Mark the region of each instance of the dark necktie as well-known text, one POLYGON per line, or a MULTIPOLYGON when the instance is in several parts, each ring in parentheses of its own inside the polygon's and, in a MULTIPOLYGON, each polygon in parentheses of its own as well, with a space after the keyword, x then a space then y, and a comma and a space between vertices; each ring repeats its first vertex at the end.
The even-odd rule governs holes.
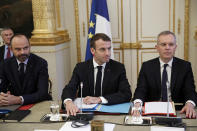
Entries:
POLYGON ((11 56, 10 48, 8 46, 7 51, 6 58, 10 58, 11 56))
POLYGON ((20 63, 19 66, 20 66, 19 73, 19 74, 21 85, 23 84, 24 76, 24 63, 20 63))
POLYGON ((166 68, 168 65, 169 64, 164 64, 164 67, 162 77, 162 101, 167 101, 167 82, 168 78, 166 68))
POLYGON ((102 70, 102 66, 97 66, 98 72, 97 73, 96 82, 95 91, 95 95, 96 97, 101 96, 101 84, 102 70))

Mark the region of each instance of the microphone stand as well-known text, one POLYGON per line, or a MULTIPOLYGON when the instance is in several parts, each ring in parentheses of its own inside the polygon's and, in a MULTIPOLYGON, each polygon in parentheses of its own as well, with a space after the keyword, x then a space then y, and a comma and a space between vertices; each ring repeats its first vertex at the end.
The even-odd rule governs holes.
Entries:
POLYGON ((93 113, 83 113, 82 108, 83 110, 82 102, 83 104, 83 99, 82 98, 83 92, 82 94, 83 90, 82 92, 83 86, 83 82, 80 82, 81 93, 80 96, 81 94, 80 98, 81 96, 80 101, 80 113, 76 113, 78 114, 73 118, 70 119, 72 120, 73 119, 74 120, 71 125, 71 126, 76 128, 77 127, 85 126, 85 125, 89 124, 89 121, 93 119, 93 113))
POLYGON ((81 107, 80 112, 82 115, 82 102, 83 104, 82 95, 83 83, 83 82, 80 83, 81 93, 81 98, 80 109, 81 107))
POLYGON ((169 119, 169 98, 168 94, 169 84, 170 86, 169 81, 166 82, 167 88, 167 116, 169 119))

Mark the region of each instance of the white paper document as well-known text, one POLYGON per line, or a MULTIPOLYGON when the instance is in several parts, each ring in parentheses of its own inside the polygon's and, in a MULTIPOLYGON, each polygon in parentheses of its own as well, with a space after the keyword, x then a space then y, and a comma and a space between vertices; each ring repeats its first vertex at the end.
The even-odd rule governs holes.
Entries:
POLYGON ((42 129, 38 130, 40 129, 36 129, 33 131, 59 131, 57 130, 46 130, 42 129))
MULTIPOLYGON (((83 99, 85 98, 82 98, 82 109, 91 109, 95 108, 98 104, 87 104, 83 103, 83 99)), ((78 108, 81 109, 81 98, 77 98, 74 100, 74 104, 77 105, 78 108)))
MULTIPOLYGON (((91 128, 89 123, 88 125, 77 128, 75 128, 71 127, 71 123, 73 122, 66 122, 60 129, 59 131, 91 131, 91 128)), ((113 131, 113 130, 115 126, 115 124, 112 124, 104 123, 104 131, 113 131)))
POLYGON ((172 115, 176 115, 175 108, 174 109, 174 104, 173 102, 169 102, 169 106, 168 108, 167 105, 168 102, 146 102, 145 105, 145 110, 144 115, 153 114, 167 114, 167 108, 169 109, 169 114, 172 115))
POLYGON ((156 126, 151 126, 151 131, 184 131, 184 128, 168 127, 156 126))

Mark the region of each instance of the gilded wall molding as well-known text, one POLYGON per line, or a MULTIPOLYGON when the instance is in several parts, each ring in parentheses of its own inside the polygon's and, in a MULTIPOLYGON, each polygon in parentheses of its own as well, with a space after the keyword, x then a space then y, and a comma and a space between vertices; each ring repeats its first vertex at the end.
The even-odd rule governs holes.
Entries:
POLYGON ((67 42, 71 40, 70 38, 67 30, 58 30, 56 34, 63 37, 64 38, 64 42, 67 42))
POLYGON ((185 7, 184 22, 184 60, 188 60, 188 56, 189 46, 189 12, 190 4, 190 0, 185 0, 185 7))
POLYGON ((75 14, 75 26, 76 40, 77 54, 77 62, 81 62, 81 53, 80 38, 80 32, 79 19, 79 15, 78 4, 78 0, 74 0, 74 4, 75 14))
POLYGON ((68 34, 67 30, 62 30, 58 31, 55 33, 57 37, 52 36, 51 37, 49 33, 48 36, 43 37, 43 36, 41 33, 39 37, 39 34, 36 35, 36 38, 35 36, 30 39, 31 46, 48 46, 61 44, 65 42, 69 42, 70 40, 69 34, 68 34))
POLYGON ((197 29, 195 32, 194 39, 197 40, 197 29))
POLYGON ((175 0, 173 0, 173 31, 175 34, 175 11, 176 5, 175 7, 176 3, 175 0))
POLYGON ((60 4, 59 0, 54 1, 57 3, 55 3, 56 7, 56 11, 57 21, 57 27, 60 28, 61 26, 60 12, 60 4))
POLYGON ((121 0, 121 26, 122 38, 120 47, 122 52, 122 62, 124 65, 124 43, 123 45, 124 39, 124 35, 123 22, 123 0, 121 0))
POLYGON ((55 1, 53 0, 32 0, 33 19, 34 23, 34 29, 32 33, 33 34, 30 40, 31 45, 34 46, 41 46, 56 45, 69 41, 70 39, 68 34, 67 31, 62 35, 63 34, 59 35, 58 32, 60 32, 56 30, 56 20, 55 5, 55 1))
POLYGON ((139 43, 122 43, 120 47, 122 49, 139 49, 143 46, 139 43))

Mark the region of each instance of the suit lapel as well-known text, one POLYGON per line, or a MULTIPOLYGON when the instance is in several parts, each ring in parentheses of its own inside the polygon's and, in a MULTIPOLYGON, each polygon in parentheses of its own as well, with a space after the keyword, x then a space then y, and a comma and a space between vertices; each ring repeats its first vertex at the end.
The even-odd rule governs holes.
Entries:
POLYGON ((104 72, 103 76, 104 74, 102 85, 102 94, 103 96, 105 91, 103 90, 108 89, 106 87, 110 77, 110 71, 111 73, 110 69, 110 65, 111 67, 110 62, 108 62, 107 64, 106 62, 106 66, 104 72))
POLYGON ((176 80, 176 76, 179 76, 177 75, 178 71, 178 65, 175 57, 173 60, 171 74, 171 90, 172 94, 174 91, 173 90, 175 86, 176 80))
MULTIPOLYGON (((22 87, 20 82, 18 68, 18 64, 15 57, 12 58, 11 66, 12 68, 11 69, 13 73, 12 73, 17 86, 18 87, 20 88, 15 90, 16 92, 17 90, 18 94, 21 94, 22 90, 21 91, 22 88, 20 87, 22 87)), ((15 88, 17 87, 12 87, 15 88)))
POLYGON ((153 69, 155 68, 156 70, 155 74, 155 78, 157 85, 155 86, 159 87, 159 91, 161 94, 161 74, 160 65, 159 58, 157 58, 154 66, 153 69))
POLYGON ((89 70, 88 74, 89 86, 88 84, 90 92, 90 96, 94 96, 94 71, 93 60, 91 59, 88 64, 88 70, 89 70))
POLYGON ((22 87, 22 90, 23 92, 28 82, 29 79, 30 81, 29 77, 31 76, 31 72, 33 71, 32 67, 33 69, 33 60, 31 55, 30 54, 29 60, 28 60, 25 72, 25 74, 22 87))

